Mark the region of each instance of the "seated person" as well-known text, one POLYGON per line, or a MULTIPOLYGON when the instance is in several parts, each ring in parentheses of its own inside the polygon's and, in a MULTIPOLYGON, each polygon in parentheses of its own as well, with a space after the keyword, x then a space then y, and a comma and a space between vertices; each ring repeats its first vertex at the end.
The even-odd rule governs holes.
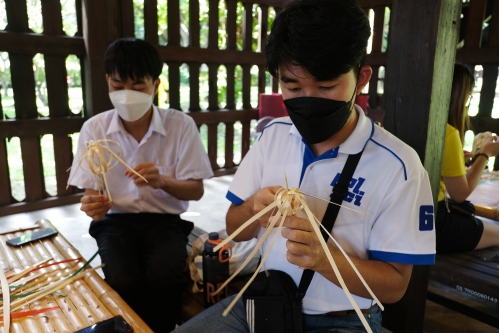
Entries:
MULTIPOLYGON (((473 162, 468 170, 466 170, 463 150, 465 130, 469 123, 468 108, 468 102, 474 86, 474 76, 466 66, 456 63, 454 68, 452 88, 446 133, 439 194, 438 199, 438 209, 436 219, 436 253, 447 253, 468 251, 499 245, 499 229, 497 224, 487 222, 473 216, 466 216, 455 212, 447 208, 446 192, 456 203, 463 203, 478 184, 489 157, 499 155, 498 136, 490 136, 482 145, 478 155, 474 157, 473 162)), ((464 156, 468 156, 467 151, 464 156)))
POLYGON ((104 267, 105 279, 150 327, 156 332, 167 332, 172 330, 178 321, 181 309, 181 298, 185 283, 183 272, 185 266, 187 238, 194 224, 181 219, 179 215, 187 210, 189 200, 200 200, 204 191, 202 180, 211 177, 213 173, 196 126, 192 118, 181 112, 172 109, 162 110, 153 105, 153 98, 157 92, 163 63, 155 48, 143 40, 127 38, 117 40, 108 47, 104 63, 111 101, 116 109, 97 114, 85 122, 80 133, 77 153, 70 173, 70 184, 86 189, 81 201, 81 210, 93 219, 89 232, 96 240, 104 267), (86 143, 92 140, 112 140, 116 143, 100 141, 117 154, 139 174, 145 178, 147 182, 119 163, 106 172, 106 181, 113 201, 99 190, 104 188, 101 180, 91 173, 84 159, 79 167, 80 158, 86 151, 86 143))
MULTIPOLYGON (((297 0, 276 16, 266 47, 266 67, 270 74, 278 78, 289 117, 279 118, 269 124, 244 158, 235 175, 226 197, 232 202, 226 217, 226 226, 229 234, 274 201, 275 193, 285 185, 285 173, 290 187, 298 187, 301 191, 328 200, 337 177, 342 171, 349 155, 362 154, 342 205, 363 212, 368 215, 341 208, 331 233, 344 249, 381 302, 392 303, 403 297, 409 282, 413 265, 433 264, 435 257, 435 237, 433 221, 433 200, 427 173, 414 150, 383 129, 375 125, 353 101, 370 79, 372 70, 363 63, 371 30, 368 19, 355 0, 297 0)), ((299 285, 305 267, 316 272, 302 302, 304 332, 366 332, 346 296, 309 221, 297 215, 288 217, 265 263, 265 269, 284 271, 299 285)), ((244 303, 240 298, 226 317, 221 314, 235 297, 231 295, 180 326, 175 332, 250 332, 244 303)), ((374 332, 382 332, 381 311, 338 248, 330 241, 328 247, 349 289, 374 332)), ((234 240, 241 241, 262 237, 271 216, 269 212, 242 231, 234 240)), ((315 216, 322 221, 328 203, 306 196, 308 205, 315 216)), ((265 253, 271 244, 271 237, 265 240, 260 253, 265 253)))

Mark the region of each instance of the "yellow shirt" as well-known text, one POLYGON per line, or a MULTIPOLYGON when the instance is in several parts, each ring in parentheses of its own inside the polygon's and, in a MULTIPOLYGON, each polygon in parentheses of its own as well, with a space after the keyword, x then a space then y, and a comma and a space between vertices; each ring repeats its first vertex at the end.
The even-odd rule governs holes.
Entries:
MULTIPOLYGON (((447 124, 446 130, 446 134, 442 167, 441 176, 444 177, 455 177, 462 176, 466 174, 465 164, 462 143, 460 139, 459 131, 451 125, 447 124)), ((438 202, 444 200, 445 196, 445 186, 443 181, 441 177, 440 187, 438 198, 438 202)))

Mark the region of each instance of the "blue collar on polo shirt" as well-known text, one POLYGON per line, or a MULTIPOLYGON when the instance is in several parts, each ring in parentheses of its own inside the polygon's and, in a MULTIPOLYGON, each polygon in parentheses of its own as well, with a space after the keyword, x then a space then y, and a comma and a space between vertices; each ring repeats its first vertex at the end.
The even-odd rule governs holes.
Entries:
MULTIPOLYGON (((373 134, 374 130, 374 126, 372 120, 366 117, 363 111, 359 106, 355 105, 355 109, 359 116, 358 121, 354 130, 344 143, 337 147, 327 151, 320 156, 316 157, 309 145, 301 138, 301 140, 305 146, 303 158, 303 164, 300 179, 300 183, 301 183, 306 170, 308 166, 315 162, 326 159, 335 158, 337 157, 339 152, 345 154, 358 154, 366 145, 366 144, 373 134)), ((301 136, 296 127, 292 125, 289 132, 292 135, 300 137, 301 136)))
MULTIPOLYGON (((153 113, 152 118, 148 132, 154 131, 166 137, 165 127, 164 129, 163 123, 158 111, 157 107, 153 104, 153 113)), ((126 134, 126 132, 120 119, 118 112, 115 110, 113 117, 110 123, 106 133, 107 135, 114 132, 120 131, 126 134)))

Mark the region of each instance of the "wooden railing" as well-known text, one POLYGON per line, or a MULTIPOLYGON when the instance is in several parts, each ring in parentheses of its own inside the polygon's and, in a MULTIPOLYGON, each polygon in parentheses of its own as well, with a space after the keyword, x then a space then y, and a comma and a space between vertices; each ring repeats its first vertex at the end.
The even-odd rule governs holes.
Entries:
MULTIPOLYGON (((63 32, 60 1, 42 1, 43 33, 35 34, 29 27, 25 1, 5 0, 8 28, 0 32, 0 52, 9 52, 11 83, 15 105, 15 117, 7 120, 0 105, 0 216, 77 202, 81 191, 71 187, 66 190, 67 172, 73 158, 70 135, 79 131, 84 121, 93 115, 112 108, 108 95, 108 88, 104 79, 103 56, 108 45, 117 38, 134 36, 134 0, 75 0, 78 28, 75 36, 68 36, 63 32), (68 55, 75 55, 80 59, 83 97, 83 111, 77 115, 70 111, 65 60, 68 55), (8 163, 7 139, 19 137, 22 152, 25 199, 13 198, 8 163), (42 118, 37 111, 34 74, 32 58, 38 53, 44 55, 49 115, 42 118), (41 137, 47 134, 53 135, 57 194, 47 194, 44 177, 41 150, 41 137)), ((168 67, 169 107, 181 110, 181 65, 186 64, 189 68, 189 105, 186 111, 200 127, 207 128, 207 151, 214 173, 218 175, 233 173, 237 168, 236 152, 243 158, 250 147, 251 120, 257 119, 257 107, 251 103, 251 88, 256 86, 259 93, 264 92, 266 84, 264 49, 268 33, 268 18, 272 10, 278 14, 291 0, 258 0, 252 1, 222 0, 207 0, 209 15, 207 47, 200 47, 200 0, 189 1, 189 45, 182 47, 179 0, 165 0, 168 7, 168 45, 161 45, 158 40, 158 0, 144 0, 144 38, 156 47, 168 67), (208 106, 204 111, 200 105, 200 67, 203 63, 208 67, 208 106), (223 49, 219 48, 219 4, 223 1, 226 9, 226 23, 224 31, 227 43, 223 49), (226 67, 226 94, 222 102, 217 93, 217 73, 221 66, 226 67), (237 65, 242 69, 241 94, 241 106, 234 97, 239 93, 235 79, 237 65), (252 35, 254 17, 252 13, 255 4, 261 9, 257 24, 259 31, 258 38, 252 35), (218 127, 222 122, 225 126, 223 153, 218 148, 218 127), (252 84, 251 67, 258 66, 257 84, 252 84), (241 123, 241 137, 235 138, 234 125, 237 121, 241 123), (234 140, 240 141, 241 151, 235 152, 234 140), (243 6, 242 17, 238 18, 237 6, 243 6), (258 39, 258 51, 251 49, 258 39), (239 42, 243 45, 241 51, 236 47, 239 42)), ((482 113, 493 101, 498 65, 498 1, 471 0, 465 17, 460 24, 464 27, 464 45, 457 53, 457 59, 472 64, 482 64, 485 72, 481 102, 482 113), (481 24, 487 18, 490 28, 486 38, 481 24)), ((359 0, 360 5, 372 19, 373 27, 371 49, 365 62, 373 67, 373 75, 369 84, 370 108, 384 109, 383 93, 378 93, 377 85, 385 79, 379 76, 379 67, 388 65, 384 45, 390 44, 388 16, 393 0, 359 0)), ((498 128, 498 121, 480 113, 474 122, 480 128, 498 128)), ((278 82, 272 79, 270 91, 278 92, 278 82)))

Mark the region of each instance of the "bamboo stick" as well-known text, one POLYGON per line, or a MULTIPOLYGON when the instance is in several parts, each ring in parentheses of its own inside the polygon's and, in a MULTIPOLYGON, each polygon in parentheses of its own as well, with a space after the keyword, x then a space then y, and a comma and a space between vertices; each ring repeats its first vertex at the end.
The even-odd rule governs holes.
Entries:
MULTIPOLYGON (((75 330, 79 330, 84 328, 88 326, 85 320, 81 316, 81 315, 74 304, 69 298, 57 295, 53 295, 55 300, 60 307, 65 316, 75 330)), ((57 290, 61 292, 63 290, 57 290)))
POLYGON ((0 248, 4 255, 4 257, 7 261, 10 272, 11 271, 17 272, 22 270, 22 266, 21 265, 14 254, 14 253, 11 247, 6 244, 7 237, 4 235, 0 235, 0 248))
MULTIPOLYGON (((26 332, 35 333, 42 333, 42 331, 38 325, 37 320, 33 317, 35 316, 30 316, 22 318, 19 319, 23 327, 26 332)), ((21 308, 20 311, 29 311, 30 309, 29 305, 25 305, 27 306, 21 308)))
POLYGON ((77 291, 72 284, 68 284, 63 290, 64 294, 65 292, 69 298, 73 303, 77 309, 80 313, 82 317, 86 322, 88 326, 95 324, 98 320, 96 320, 97 316, 88 305, 81 295, 77 291))
POLYGON ((72 285, 77 289, 79 293, 84 299, 87 303, 90 308, 92 309, 96 316, 96 321, 101 321, 112 317, 112 315, 105 307, 102 303, 92 292, 83 280, 78 280, 72 285))

